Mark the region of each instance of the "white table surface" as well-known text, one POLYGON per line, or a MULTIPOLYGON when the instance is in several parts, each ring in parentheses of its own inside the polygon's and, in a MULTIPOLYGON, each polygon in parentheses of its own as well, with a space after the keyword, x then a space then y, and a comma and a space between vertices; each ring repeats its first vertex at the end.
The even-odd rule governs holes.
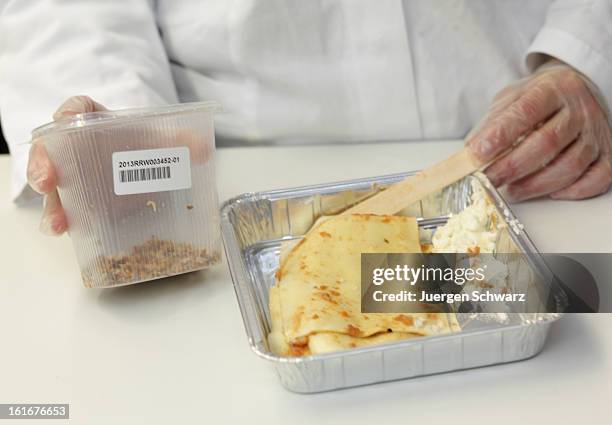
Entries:
MULTIPOLYGON (((69 237, 48 238, 37 232, 40 206, 15 207, 9 196, 9 157, 0 158, 0 403, 69 403, 73 424, 189 424, 193 423, 330 424, 390 424, 394 423, 433 424, 497 424, 538 423, 542 424, 611 423, 612 365, 612 315, 569 315, 554 325, 543 353, 532 359, 517 363, 313 395, 296 395, 281 388, 272 365, 250 352, 226 263, 211 270, 156 282, 106 290, 83 288, 69 237)), ((454 142, 298 147, 235 148, 218 150, 217 164, 220 200, 245 192, 325 182, 413 170, 440 159, 462 145, 454 142)), ((612 192, 600 198, 581 202, 534 201, 513 208, 540 250, 552 252, 600 251, 612 253, 612 240, 609 219, 612 208, 612 192)))

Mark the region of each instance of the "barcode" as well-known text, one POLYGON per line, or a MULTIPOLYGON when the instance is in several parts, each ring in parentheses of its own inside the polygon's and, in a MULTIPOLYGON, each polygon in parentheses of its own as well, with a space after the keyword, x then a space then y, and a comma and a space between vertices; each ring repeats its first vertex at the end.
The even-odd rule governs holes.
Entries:
POLYGON ((169 179, 171 178, 170 166, 165 166, 161 167, 155 167, 138 169, 120 170, 120 182, 124 183, 154 180, 169 179))

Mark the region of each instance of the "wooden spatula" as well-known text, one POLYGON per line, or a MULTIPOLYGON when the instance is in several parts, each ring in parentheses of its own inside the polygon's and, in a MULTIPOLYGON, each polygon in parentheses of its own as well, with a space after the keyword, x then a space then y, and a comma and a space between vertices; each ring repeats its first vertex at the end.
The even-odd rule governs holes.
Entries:
POLYGON ((404 180, 394 184, 377 194, 355 205, 341 214, 363 214, 392 215, 433 193, 484 167, 486 164, 479 162, 466 148, 462 149, 448 158, 425 169, 413 176, 408 177, 404 180))

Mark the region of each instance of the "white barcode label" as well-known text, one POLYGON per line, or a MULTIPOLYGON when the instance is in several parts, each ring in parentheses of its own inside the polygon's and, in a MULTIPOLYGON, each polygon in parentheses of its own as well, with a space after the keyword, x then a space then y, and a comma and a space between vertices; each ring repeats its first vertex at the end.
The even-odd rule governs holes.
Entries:
POLYGON ((114 192, 118 195, 124 195, 166 191, 186 189, 191 188, 191 175, 189 150, 186 146, 173 148, 114 152, 112 158, 114 185, 114 192))

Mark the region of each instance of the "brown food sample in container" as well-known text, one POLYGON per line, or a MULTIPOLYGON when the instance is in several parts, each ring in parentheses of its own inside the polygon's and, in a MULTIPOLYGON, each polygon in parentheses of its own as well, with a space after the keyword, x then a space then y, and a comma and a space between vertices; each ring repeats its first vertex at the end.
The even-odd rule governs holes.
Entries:
POLYGON ((198 270, 212 265, 220 261, 220 253, 198 248, 191 244, 158 239, 154 237, 143 244, 136 246, 127 254, 111 256, 102 256, 93 261, 82 273, 83 282, 86 287, 111 286, 149 280, 198 270))

